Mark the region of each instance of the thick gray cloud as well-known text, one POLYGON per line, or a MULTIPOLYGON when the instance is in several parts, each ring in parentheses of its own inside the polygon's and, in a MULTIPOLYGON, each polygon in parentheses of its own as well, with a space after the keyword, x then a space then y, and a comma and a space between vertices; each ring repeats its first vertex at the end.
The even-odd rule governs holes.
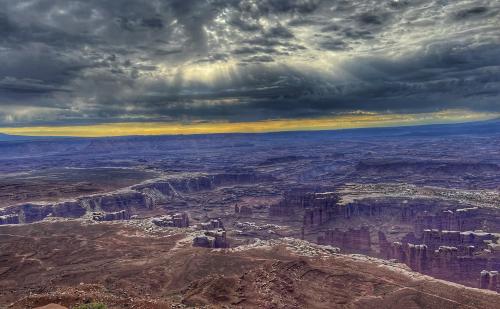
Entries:
POLYGON ((0 0, 0 125, 22 125, 40 123, 68 123, 134 120, 252 120, 272 118, 315 116, 361 110, 380 112, 426 112, 452 108, 500 112, 500 2, 493 0, 370 0, 366 1, 278 0, 152 0, 148 1, 130 0, 113 1, 93 0, 0 0))

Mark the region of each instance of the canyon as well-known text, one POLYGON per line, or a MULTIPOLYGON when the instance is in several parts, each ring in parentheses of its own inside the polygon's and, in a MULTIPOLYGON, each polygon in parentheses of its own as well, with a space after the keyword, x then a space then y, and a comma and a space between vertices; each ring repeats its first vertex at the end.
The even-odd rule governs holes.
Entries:
POLYGON ((0 273, 0 308, 31 308, 55 302, 68 307, 91 301, 102 301, 112 308, 121 308, 128 302, 135 308, 160 308, 205 306, 239 308, 403 308, 494 308, 500 300, 498 277, 500 260, 500 122, 490 122, 433 126, 309 132, 101 138, 73 138, 0 141, 0 273))

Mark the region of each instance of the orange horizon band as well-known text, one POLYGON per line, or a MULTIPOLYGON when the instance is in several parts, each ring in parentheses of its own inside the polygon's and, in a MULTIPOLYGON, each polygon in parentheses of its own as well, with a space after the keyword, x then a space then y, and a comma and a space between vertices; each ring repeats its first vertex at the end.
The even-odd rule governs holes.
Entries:
POLYGON ((24 127, 0 127, 0 133, 15 135, 34 136, 59 136, 92 137, 139 135, 178 135, 201 134, 232 133, 263 133, 268 132, 291 131, 331 130, 340 129, 399 126, 411 125, 449 123, 477 121, 498 118, 500 114, 482 113, 459 110, 450 110, 432 113, 410 114, 381 114, 365 113, 341 115, 328 117, 316 118, 288 119, 280 119, 246 122, 192 122, 188 123, 174 122, 132 122, 108 123, 89 125, 42 126, 24 127))

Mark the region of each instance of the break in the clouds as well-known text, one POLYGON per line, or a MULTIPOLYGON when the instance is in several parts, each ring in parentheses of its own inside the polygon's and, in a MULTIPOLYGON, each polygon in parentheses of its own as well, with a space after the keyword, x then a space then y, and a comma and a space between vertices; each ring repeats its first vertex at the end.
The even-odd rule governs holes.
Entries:
POLYGON ((0 0, 0 125, 29 125, 39 123, 90 123, 144 120, 221 120, 238 121, 325 116, 355 111, 405 113, 429 112, 457 108, 488 112, 500 112, 500 2, 496 0, 337 0, 245 0, 241 1, 223 0, 108 0, 0 0))

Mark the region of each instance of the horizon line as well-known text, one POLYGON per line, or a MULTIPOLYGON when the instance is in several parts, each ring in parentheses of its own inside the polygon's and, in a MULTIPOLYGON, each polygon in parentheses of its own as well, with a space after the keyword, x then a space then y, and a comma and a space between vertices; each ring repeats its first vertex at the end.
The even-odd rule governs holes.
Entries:
POLYGON ((466 110, 444 110, 439 112, 425 113, 401 114, 359 113, 355 113, 315 118, 277 119, 243 122, 230 122, 224 121, 182 123, 184 122, 124 122, 77 125, 30 126, 20 127, 0 127, 0 133, 11 135, 39 137, 104 137, 137 136, 184 135, 217 134, 274 133, 279 132, 341 130, 350 129, 396 127, 424 125, 447 124, 492 120, 500 118, 500 113, 494 113, 474 112, 466 110))

